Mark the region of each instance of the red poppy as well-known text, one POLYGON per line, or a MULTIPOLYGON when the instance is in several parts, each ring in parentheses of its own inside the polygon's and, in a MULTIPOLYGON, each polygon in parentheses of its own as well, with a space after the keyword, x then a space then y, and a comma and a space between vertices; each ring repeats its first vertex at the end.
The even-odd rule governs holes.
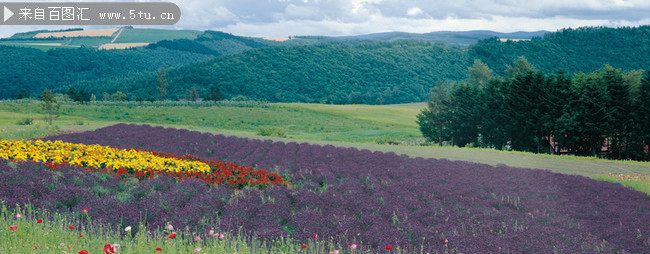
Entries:
POLYGON ((18 226, 11 226, 8 228, 12 231, 13 231, 17 230, 18 226))
POLYGON ((83 237, 83 234, 80 234, 79 237, 83 237))
POLYGON ((448 240, 446 238, 441 241, 446 244, 447 242, 448 244, 448 240))
POLYGON ((89 254, 89 252, 85 250, 82 250, 77 253, 79 254, 89 254))
POLYGON ((108 254, 115 253, 116 251, 115 247, 113 245, 109 244, 105 245, 103 249, 106 254, 108 254))
POLYGON ((174 239, 177 235, 176 232, 172 232, 169 236, 168 238, 170 239, 174 239))
POLYGON ((302 244, 301 248, 304 249, 308 248, 307 247, 307 245, 306 244, 302 244))
POLYGON ((384 248, 387 250, 389 250, 393 249, 393 246, 392 245, 388 245, 384 248))
POLYGON ((38 246, 34 245, 32 246, 34 250, 37 250, 37 247, 38 246))
POLYGON ((158 251, 162 251, 162 248, 159 247, 154 250, 158 251))
POLYGON ((38 219, 37 222, 37 223, 41 223, 44 221, 42 219, 38 219))
POLYGON ((75 229, 74 225, 71 225, 67 227, 70 229, 75 229))
POLYGON ((82 212, 83 214, 87 214, 88 213, 88 209, 83 209, 82 212))
POLYGON ((313 237, 313 239, 317 239, 318 235, 316 234, 314 234, 313 237))

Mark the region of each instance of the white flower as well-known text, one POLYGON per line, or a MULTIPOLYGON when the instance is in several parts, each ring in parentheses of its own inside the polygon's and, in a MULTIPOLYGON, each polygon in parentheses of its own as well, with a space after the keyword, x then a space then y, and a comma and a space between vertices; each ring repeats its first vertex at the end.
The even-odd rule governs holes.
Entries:
POLYGON ((127 226, 124 230, 124 231, 129 232, 130 232, 132 228, 130 227, 132 226, 127 226))
POLYGON ((167 224, 166 229, 170 231, 174 230, 174 228, 171 224, 167 224))

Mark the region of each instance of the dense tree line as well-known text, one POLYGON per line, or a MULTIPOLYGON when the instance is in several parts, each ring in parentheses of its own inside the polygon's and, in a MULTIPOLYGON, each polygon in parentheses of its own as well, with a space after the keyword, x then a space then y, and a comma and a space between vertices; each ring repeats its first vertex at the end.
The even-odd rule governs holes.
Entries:
POLYGON ((547 75, 530 64, 522 56, 511 66, 507 67, 504 76, 491 77, 491 71, 479 60, 471 67, 466 81, 452 84, 441 82, 432 90, 428 106, 417 118, 424 137, 441 144, 445 143, 461 147, 468 146, 545 153, 563 153, 623 159, 650 160, 646 149, 650 141, 650 71, 622 71, 608 65, 588 74, 580 73, 571 76, 561 72, 547 75))

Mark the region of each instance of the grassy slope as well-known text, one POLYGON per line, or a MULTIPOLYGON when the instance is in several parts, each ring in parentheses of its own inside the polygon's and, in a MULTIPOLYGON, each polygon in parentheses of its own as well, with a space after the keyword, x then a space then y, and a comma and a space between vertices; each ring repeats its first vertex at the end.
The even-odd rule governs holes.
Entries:
MULTIPOLYGON (((146 107, 66 106, 62 106, 61 115, 56 121, 62 130, 80 131, 91 130, 120 122, 143 123, 254 138, 270 139, 286 142, 306 142, 318 144, 324 144, 404 154, 414 157, 439 158, 470 161, 495 165, 500 163, 516 167, 546 169, 565 174, 578 174, 592 177, 607 172, 629 174, 635 172, 650 176, 650 163, 613 161, 582 157, 539 155, 529 153, 496 151, 492 150, 444 147, 424 147, 392 146, 372 144, 375 139, 382 136, 389 136, 397 141, 401 138, 420 137, 417 127, 413 122, 423 104, 413 104, 378 106, 356 105, 282 104, 274 104, 267 108, 212 107, 170 107, 166 108, 146 107), (286 129, 290 138, 273 138, 256 136, 258 127, 277 127, 286 129)), ((25 118, 43 119, 37 104, 0 104, 0 125, 13 125, 25 118)), ((3 126, 0 129, 10 129, 3 126)), ((42 120, 37 123, 45 124, 42 120)))

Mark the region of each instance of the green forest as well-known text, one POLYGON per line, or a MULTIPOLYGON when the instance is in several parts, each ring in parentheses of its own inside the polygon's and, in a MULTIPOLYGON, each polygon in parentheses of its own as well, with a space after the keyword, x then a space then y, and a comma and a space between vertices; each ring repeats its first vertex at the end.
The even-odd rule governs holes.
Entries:
POLYGON ((546 74, 529 63, 523 56, 506 68, 504 76, 493 76, 493 72, 481 60, 476 60, 471 68, 466 81, 455 83, 440 82, 431 92, 427 107, 418 116, 418 123, 423 136, 441 145, 448 144, 462 147, 467 146, 542 153, 596 156, 619 159, 650 160, 646 144, 650 143, 650 71, 635 70, 626 72, 607 65, 593 72, 568 75, 563 72, 546 74))
POLYGON ((63 94, 71 87, 101 98, 103 94, 125 93, 129 101, 157 94, 159 68, 164 68, 168 85, 166 99, 187 99, 188 90, 202 98, 207 97, 211 87, 217 87, 225 99, 241 97, 272 102, 314 102, 340 104, 354 103, 363 104, 386 104, 420 102, 429 99, 428 90, 436 86, 436 81, 452 82, 464 80, 474 60, 478 59, 485 63, 498 75, 504 75, 509 65, 522 55, 544 75, 551 75, 561 71, 570 77, 575 73, 596 71, 606 64, 625 71, 647 68, 650 51, 650 26, 617 28, 593 27, 565 29, 526 41, 499 41, 496 37, 482 40, 468 48, 456 48, 421 40, 376 41, 365 39, 324 38, 311 37, 299 38, 282 43, 253 38, 240 37, 215 31, 207 31, 193 40, 183 39, 161 41, 144 48, 125 50, 99 50, 91 48, 59 49, 44 52, 35 49, 0 46, 0 81, 5 87, 0 93, 0 98, 15 98, 17 94, 35 96, 47 88, 63 94))

